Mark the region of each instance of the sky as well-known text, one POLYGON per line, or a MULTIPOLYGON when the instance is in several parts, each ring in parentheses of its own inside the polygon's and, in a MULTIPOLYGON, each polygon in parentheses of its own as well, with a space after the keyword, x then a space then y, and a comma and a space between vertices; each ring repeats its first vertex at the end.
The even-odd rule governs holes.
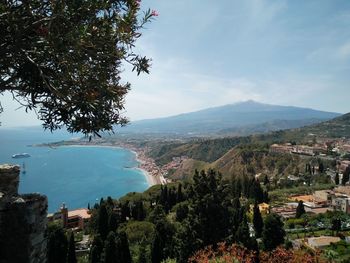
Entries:
MULTIPOLYGON (((138 76, 127 67, 122 76, 124 81, 129 81, 132 85, 132 89, 126 97, 125 114, 131 121, 136 120, 168 116, 248 100, 253 100, 271 104, 299 106, 334 112, 345 113, 350 111, 350 0, 289 0, 218 0, 142 0, 142 9, 151 8, 158 12, 159 16, 142 31, 143 35, 136 44, 137 52, 152 58, 151 74, 138 76)), ((0 117, 3 127, 22 126, 40 124, 34 113, 26 114, 11 98, 9 94, 0 97, 4 110, 0 117)))

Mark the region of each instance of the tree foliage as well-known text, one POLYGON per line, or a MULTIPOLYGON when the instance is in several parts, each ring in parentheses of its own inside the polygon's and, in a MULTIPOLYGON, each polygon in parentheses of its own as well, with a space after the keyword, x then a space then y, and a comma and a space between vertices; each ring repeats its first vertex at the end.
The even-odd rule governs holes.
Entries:
POLYGON ((75 250, 75 244, 74 235, 73 231, 70 235, 68 247, 67 262, 68 263, 77 263, 77 260, 75 250))
POLYGON ((104 255, 104 263, 119 263, 119 259, 118 254, 116 243, 116 236, 114 232, 110 232, 107 237, 106 242, 105 240, 104 255))
POLYGON ((283 223, 280 218, 277 214, 271 213, 265 219, 264 224, 264 228, 262 234, 262 240, 264 247, 265 250, 270 251, 274 250, 276 247, 284 243, 284 238, 286 234, 283 225, 283 223))
MULTIPOLYGON (((214 170, 210 169, 206 171, 195 171, 192 181, 181 184, 177 183, 171 183, 164 186, 154 186, 142 194, 130 194, 118 200, 102 200, 100 204, 92 209, 92 235, 101 236, 107 231, 104 225, 108 222, 107 218, 116 213, 117 221, 113 228, 109 228, 110 233, 114 233, 116 246, 111 246, 112 237, 106 239, 104 246, 104 252, 113 252, 109 248, 115 248, 119 257, 125 252, 132 257, 135 262, 139 261, 162 262, 168 259, 174 259, 180 263, 186 262, 197 251, 211 245, 215 247, 220 242, 238 243, 251 250, 258 251, 258 245, 255 238, 251 236, 248 215, 249 205, 252 201, 256 202, 252 221, 258 237, 263 228, 263 224, 259 209, 257 205, 258 200, 265 199, 264 191, 259 181, 251 176, 240 176, 233 178, 231 182, 214 170), (127 233, 123 238, 125 246, 121 246, 123 232, 127 233)), ((283 231, 283 224, 279 221, 271 224, 264 230, 269 238, 273 237, 281 245, 280 236, 273 231, 283 231)), ((101 240, 97 238, 94 242, 90 257, 101 258, 101 240)), ((129 257, 123 261, 129 262, 129 257)))
POLYGON ((264 226, 262 217, 257 202, 254 204, 253 211, 253 224, 255 232, 255 236, 258 238, 260 238, 263 230, 263 226, 264 226))
POLYGON ((68 242, 62 227, 55 225, 51 225, 53 226, 49 226, 47 237, 48 235, 47 254, 47 259, 48 263, 66 263, 67 256, 68 242))
POLYGON ((300 218, 302 215, 306 213, 304 206, 303 201, 299 201, 298 204, 297 208, 296 209, 296 218, 300 218))
POLYGON ((81 132, 88 134, 113 130, 113 125, 124 124, 128 121, 122 114, 124 107, 124 99, 131 85, 121 80, 121 73, 126 63, 130 64, 137 73, 149 72, 150 60, 134 52, 135 43, 141 35, 140 31, 157 13, 149 10, 141 15, 139 0, 116 0, 104 1, 87 0, 55 1, 39 0, 17 1, 9 0, 0 2, 0 94, 6 91, 12 92, 13 97, 27 110, 35 110, 44 127, 53 130, 66 126, 69 132, 81 132))
POLYGON ((343 173, 342 180, 342 185, 345 185, 348 181, 349 183, 350 175, 350 167, 347 167, 343 173))

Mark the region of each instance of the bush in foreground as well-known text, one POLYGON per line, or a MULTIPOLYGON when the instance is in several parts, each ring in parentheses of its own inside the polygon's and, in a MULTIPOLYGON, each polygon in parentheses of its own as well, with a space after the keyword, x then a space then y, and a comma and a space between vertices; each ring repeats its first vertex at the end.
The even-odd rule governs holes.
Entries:
POLYGON ((321 263, 326 261, 322 260, 317 253, 312 254, 305 251, 299 250, 287 250, 283 248, 279 247, 274 250, 270 252, 262 252, 258 254, 255 252, 235 244, 228 246, 224 243, 219 243, 217 250, 213 250, 212 247, 208 247, 195 253, 189 260, 189 262, 194 263, 207 263, 216 262, 225 263, 239 262, 246 263, 294 263, 321 263))

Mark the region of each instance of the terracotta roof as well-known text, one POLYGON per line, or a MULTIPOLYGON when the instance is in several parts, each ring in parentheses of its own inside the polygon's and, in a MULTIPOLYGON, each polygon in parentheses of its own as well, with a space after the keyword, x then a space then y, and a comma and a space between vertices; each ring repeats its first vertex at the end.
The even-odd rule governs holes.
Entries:
POLYGON ((68 211, 68 218, 73 217, 79 216, 80 217, 84 219, 88 219, 92 216, 88 213, 89 210, 85 208, 80 208, 82 209, 79 209, 68 211))
POLYGON ((300 195, 296 196, 292 196, 288 199, 294 201, 296 200, 298 201, 309 202, 313 202, 313 195, 300 195))

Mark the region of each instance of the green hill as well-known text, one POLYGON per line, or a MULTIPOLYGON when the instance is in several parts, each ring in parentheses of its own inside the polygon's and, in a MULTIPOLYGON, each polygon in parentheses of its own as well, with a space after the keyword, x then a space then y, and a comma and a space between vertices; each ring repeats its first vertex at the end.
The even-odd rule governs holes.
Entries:
POLYGON ((278 131, 266 134, 243 137, 230 137, 214 139, 198 139, 185 143, 174 143, 158 144, 152 148, 150 154, 159 165, 165 164, 171 161, 173 157, 182 156, 187 156, 191 159, 184 161, 179 168, 170 176, 177 179, 183 178, 192 175, 194 169, 203 169, 214 168, 227 175, 247 173, 246 174, 266 173, 271 175, 276 174, 293 174, 297 173, 297 169, 303 169, 306 162, 297 156, 288 155, 282 156, 268 153, 269 146, 273 143, 291 142, 302 143, 312 142, 316 138, 334 138, 345 137, 350 138, 350 113, 325 122, 301 128, 282 131, 278 131))

